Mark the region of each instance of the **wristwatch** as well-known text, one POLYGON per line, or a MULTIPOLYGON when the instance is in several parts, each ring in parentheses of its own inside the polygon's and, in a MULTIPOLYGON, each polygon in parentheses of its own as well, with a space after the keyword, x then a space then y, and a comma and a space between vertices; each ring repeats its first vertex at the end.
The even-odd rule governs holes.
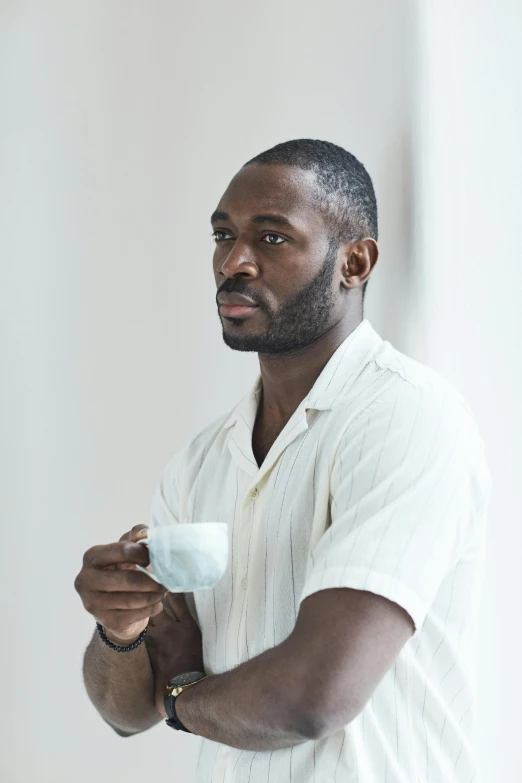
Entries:
POLYGON ((201 680, 209 676, 202 671, 192 671, 175 676, 170 679, 164 690, 164 703, 166 712, 169 717, 166 721, 167 725, 175 729, 193 733, 187 728, 182 723, 176 715, 175 706, 175 701, 178 695, 194 685, 201 680))

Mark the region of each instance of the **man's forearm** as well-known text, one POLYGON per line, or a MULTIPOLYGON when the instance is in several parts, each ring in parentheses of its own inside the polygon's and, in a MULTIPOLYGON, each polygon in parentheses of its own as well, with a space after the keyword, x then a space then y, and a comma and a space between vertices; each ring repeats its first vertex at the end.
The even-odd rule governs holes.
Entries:
POLYGON ((144 731, 158 723, 161 719, 154 703, 154 678, 145 644, 141 644, 132 651, 119 653, 104 645, 96 630, 86 651, 83 666, 83 672, 86 689, 90 699, 104 720, 110 724, 120 735, 125 736, 144 731))
POLYGON ((183 724, 192 732, 217 742, 241 749, 256 750, 267 750, 285 748, 300 744, 313 737, 313 727, 304 708, 303 693, 307 686, 303 673, 284 643, 243 663, 231 671, 210 676, 183 692, 176 700, 176 713, 183 724))

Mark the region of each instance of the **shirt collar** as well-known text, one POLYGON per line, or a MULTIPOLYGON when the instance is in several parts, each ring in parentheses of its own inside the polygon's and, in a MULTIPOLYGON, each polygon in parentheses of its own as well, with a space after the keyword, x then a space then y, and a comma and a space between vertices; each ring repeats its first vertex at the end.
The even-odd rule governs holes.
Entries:
MULTIPOLYGON (((305 409, 326 410, 332 409, 337 401, 344 396, 360 372, 377 350, 383 341, 367 319, 363 319, 359 324, 345 339, 334 352, 319 375, 310 391, 301 404, 305 403, 305 409)), ((226 429, 230 427, 242 416, 247 421, 253 421, 256 415, 262 384, 262 379, 259 371, 253 385, 232 411, 222 427, 226 429)))

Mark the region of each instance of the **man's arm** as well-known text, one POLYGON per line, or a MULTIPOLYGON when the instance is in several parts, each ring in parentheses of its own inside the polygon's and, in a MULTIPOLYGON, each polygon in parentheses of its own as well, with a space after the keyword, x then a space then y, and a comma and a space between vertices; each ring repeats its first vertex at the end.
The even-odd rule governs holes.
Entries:
POLYGON ((184 725, 194 733, 232 747, 250 750, 268 750, 292 747, 308 740, 311 728, 304 705, 303 690, 308 686, 301 660, 292 653, 287 640, 276 647, 272 648, 224 673, 210 676, 183 692, 176 700, 176 713, 184 725))
MULTIPOLYGON (((298 669, 296 659, 285 641, 227 672, 208 676, 180 695, 175 702, 178 707, 187 692, 198 688, 199 698, 194 704, 197 717, 197 727, 193 731, 216 741, 243 749, 275 749, 289 747, 304 742, 307 738, 306 712, 302 711, 301 691, 305 682, 298 669)), ((164 688, 171 677, 187 672, 204 670, 201 632, 190 611, 183 593, 168 593, 164 601, 165 611, 150 619, 148 633, 145 640, 155 682, 155 705, 160 715, 167 719, 164 703, 164 688)))
POLYGON ((294 631, 283 643, 245 662, 231 671, 205 679, 183 692, 176 700, 176 713, 184 725, 194 733, 236 748, 254 750, 266 750, 290 747, 310 739, 320 739, 349 723, 361 710, 382 677, 391 666, 404 643, 411 637, 414 627, 409 615, 398 605, 379 595, 346 588, 334 588, 317 592, 307 597, 302 603, 294 631))
MULTIPOLYGON (((85 686, 90 699, 104 720, 121 736, 129 736, 146 730, 160 722, 161 718, 154 705, 154 684, 153 675, 146 647, 144 643, 129 652, 119 653, 104 645, 96 629, 85 653, 83 667, 85 686)), ((123 641, 119 644, 126 645, 129 641, 123 641)))
MULTIPOLYGON (((162 597, 167 590, 134 568, 137 564, 147 567, 150 563, 148 552, 138 541, 146 534, 147 526, 136 525, 121 537, 119 542, 92 547, 84 554, 82 567, 74 582, 85 609, 103 626, 109 639, 123 647, 133 643, 152 618, 163 612, 162 597)), ((84 656, 83 675, 88 696, 104 720, 122 737, 144 731, 160 721, 154 700, 155 692, 153 672, 146 646, 142 643, 132 651, 118 652, 105 645, 95 630, 84 656)))

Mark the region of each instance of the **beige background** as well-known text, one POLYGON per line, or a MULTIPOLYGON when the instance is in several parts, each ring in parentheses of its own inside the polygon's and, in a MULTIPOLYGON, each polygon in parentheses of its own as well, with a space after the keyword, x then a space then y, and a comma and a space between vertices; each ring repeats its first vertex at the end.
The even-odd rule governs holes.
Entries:
POLYGON ((495 483, 481 648, 478 743, 485 780, 514 780, 522 773, 518 604, 522 593, 519 571, 522 368, 520 298, 520 98, 515 37, 521 9, 516 2, 473 2, 427 4, 420 15, 414 2, 242 2, 231 0, 222 4, 93 0, 86 2, 3 2, 0 6, 1 259, 3 381, 1 385, 3 641, 2 775, 6 783, 108 780, 117 775, 131 783, 147 777, 192 782, 200 739, 175 733, 163 725, 124 741, 101 720, 84 691, 81 675, 82 654, 95 626, 72 586, 86 548, 111 541, 148 516, 153 487, 165 462, 183 442, 239 399, 252 382, 258 357, 231 351, 222 343, 211 264, 213 249, 209 217, 232 176, 248 158, 281 141, 302 137, 327 139, 346 147, 364 162, 374 180, 380 209, 381 258, 368 289, 366 314, 380 334, 401 350, 444 371, 469 399, 486 441, 495 483))

